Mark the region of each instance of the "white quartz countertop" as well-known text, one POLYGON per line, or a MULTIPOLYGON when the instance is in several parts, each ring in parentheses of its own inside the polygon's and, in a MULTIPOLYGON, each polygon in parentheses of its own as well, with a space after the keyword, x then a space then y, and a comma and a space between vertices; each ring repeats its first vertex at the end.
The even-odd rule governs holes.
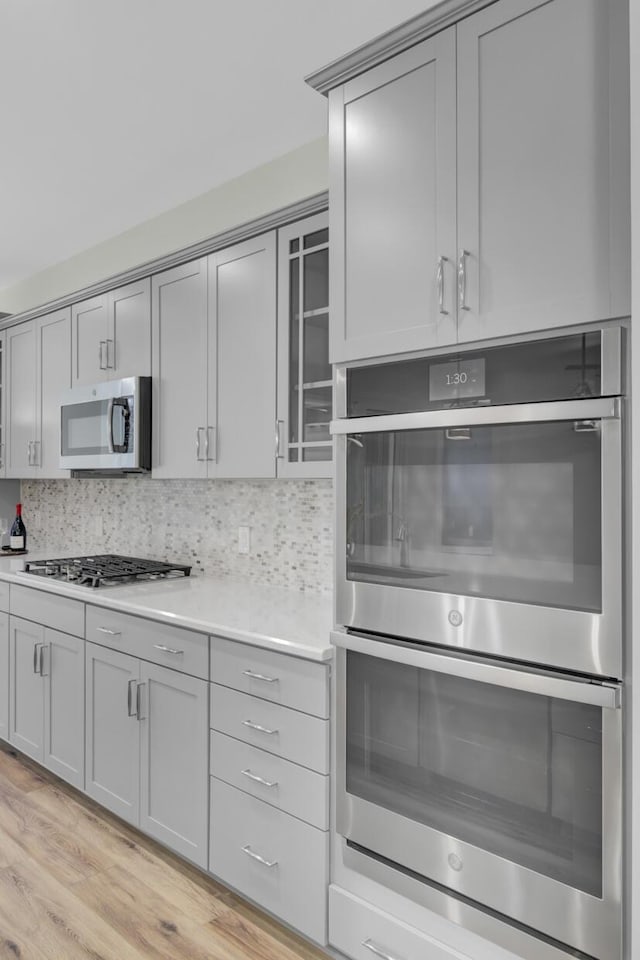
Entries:
POLYGON ((24 572, 24 561, 46 557, 69 556, 68 552, 47 550, 18 557, 0 556, 0 580, 42 590, 89 603, 210 634, 214 634, 315 661, 331 660, 330 631, 332 627, 332 605, 330 596, 307 594, 283 588, 204 576, 194 576, 107 586, 93 588, 39 577, 24 572))

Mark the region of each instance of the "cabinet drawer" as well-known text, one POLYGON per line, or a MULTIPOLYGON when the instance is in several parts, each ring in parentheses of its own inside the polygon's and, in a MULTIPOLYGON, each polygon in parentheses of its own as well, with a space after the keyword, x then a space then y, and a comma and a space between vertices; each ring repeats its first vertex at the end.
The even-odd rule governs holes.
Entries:
POLYGON ((65 633, 80 637, 84 637, 84 603, 64 597, 54 595, 46 591, 10 584, 10 613, 14 616, 44 625, 65 633))
POLYGON ((9 608, 10 587, 8 581, 0 581, 0 611, 9 612, 10 606, 9 608))
POLYGON ((203 634, 87 604, 86 619, 86 639, 135 656, 141 659, 169 667, 178 671, 208 680, 208 637, 203 634))
POLYGON ((211 679, 217 683, 323 718, 329 718, 329 690, 327 666, 215 636, 212 639, 212 672, 211 679))
POLYGON ((210 741, 210 771, 213 776, 282 810, 322 830, 329 830, 329 777, 315 772, 246 743, 212 731, 210 741))
POLYGON ((329 773, 329 721, 316 718, 267 701, 238 692, 216 684, 211 684, 210 715, 211 725, 214 729, 323 774, 329 773))
POLYGON ((253 797, 247 795, 211 777, 210 856, 210 871, 218 877, 312 939, 322 944, 326 943, 326 896, 328 877, 328 833, 314 828, 253 797))
POLYGON ((383 955, 391 960, 424 960, 425 956, 432 960, 470 960, 467 956, 446 948, 442 943, 383 912, 362 900, 332 884, 329 889, 329 944, 354 960, 375 960, 383 955))

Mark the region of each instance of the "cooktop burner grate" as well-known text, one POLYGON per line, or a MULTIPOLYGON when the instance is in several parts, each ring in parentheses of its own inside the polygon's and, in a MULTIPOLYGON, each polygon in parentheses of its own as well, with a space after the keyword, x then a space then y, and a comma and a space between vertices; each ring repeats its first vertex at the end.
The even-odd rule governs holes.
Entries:
POLYGON ((27 573, 90 586, 95 588, 105 584, 125 583, 133 581, 162 579, 190 575, 191 566, 124 556, 107 554, 79 557, 50 559, 25 562, 24 571, 27 573))

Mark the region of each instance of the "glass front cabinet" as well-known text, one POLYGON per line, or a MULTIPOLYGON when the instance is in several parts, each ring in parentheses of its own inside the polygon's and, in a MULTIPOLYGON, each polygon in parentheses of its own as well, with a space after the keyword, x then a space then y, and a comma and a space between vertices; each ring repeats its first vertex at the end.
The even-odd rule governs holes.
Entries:
POLYGON ((322 213, 279 229, 278 272, 278 371, 277 472, 279 477, 296 477, 319 478, 332 476, 332 441, 329 430, 333 407, 332 374, 328 351, 329 310, 328 291, 328 213, 322 213))

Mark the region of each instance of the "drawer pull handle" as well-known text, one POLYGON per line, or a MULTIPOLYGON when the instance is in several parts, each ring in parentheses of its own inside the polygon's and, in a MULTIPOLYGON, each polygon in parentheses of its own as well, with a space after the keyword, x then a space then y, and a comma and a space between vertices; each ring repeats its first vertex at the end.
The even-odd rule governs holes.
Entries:
POLYGON ((250 720, 243 720, 242 724, 256 731, 270 735, 274 735, 278 733, 278 729, 270 729, 263 726, 255 723, 250 720))
POLYGON ((129 717, 137 717, 136 712, 132 709, 133 705, 133 700, 132 685, 135 686, 136 684, 136 679, 132 679, 127 682, 127 712, 129 717))
POLYGON ((278 860, 269 861, 253 851, 251 849, 249 845, 246 845, 241 848, 244 853, 248 856, 269 868, 272 868, 278 865, 278 860))
POLYGON ((390 954, 384 951, 368 938, 366 941, 362 941, 362 945, 372 953, 383 960, 398 960, 390 954))
POLYGON ((263 681, 269 683, 278 682, 279 678, 270 677, 250 670, 244 670, 243 675, 255 680, 263 681))
POLYGON ((278 781, 269 781, 265 779, 260 776, 255 774, 249 769, 245 769, 240 772, 248 778, 260 784, 269 788, 273 788, 278 786, 278 781))
POLYGON ((104 627, 96 627, 96 631, 102 633, 112 636, 121 636, 121 631, 117 631, 104 627))
POLYGON ((172 648, 162 644, 154 644, 154 648, 167 653, 174 655, 184 655, 184 651, 172 648))

